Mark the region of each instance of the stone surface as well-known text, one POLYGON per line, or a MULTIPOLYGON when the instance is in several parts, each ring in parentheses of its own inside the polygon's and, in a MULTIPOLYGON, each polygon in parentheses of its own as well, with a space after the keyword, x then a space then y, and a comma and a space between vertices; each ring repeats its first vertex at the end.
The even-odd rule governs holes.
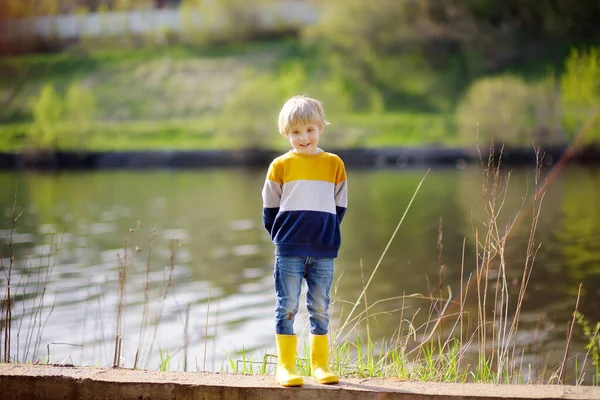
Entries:
POLYGON ((177 399, 211 400, 256 399, 264 400, 279 399, 344 399, 351 400, 374 399, 431 400, 499 399, 541 399, 600 400, 600 388, 587 386, 547 385, 504 385, 431 383, 404 381, 396 379, 342 379, 338 385, 320 385, 308 378, 302 388, 284 388, 279 386, 272 376, 247 375, 224 373, 160 372, 123 369, 15 364, 0 364, 0 400, 28 399, 69 400, 146 399, 150 400, 177 399))

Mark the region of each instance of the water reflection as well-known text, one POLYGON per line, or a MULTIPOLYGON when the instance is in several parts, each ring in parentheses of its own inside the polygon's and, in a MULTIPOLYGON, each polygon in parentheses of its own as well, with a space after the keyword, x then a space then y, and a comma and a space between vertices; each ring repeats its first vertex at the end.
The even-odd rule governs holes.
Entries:
MULTIPOLYGON (((138 347, 140 366, 158 370, 159 349, 170 353, 173 367, 182 369, 187 340, 188 370, 207 368, 219 370, 228 357, 242 349, 272 352, 273 332, 272 245, 262 227, 260 190, 265 172, 228 169, 192 171, 120 171, 65 173, 0 173, 0 209, 3 213, 0 229, 2 267, 6 273, 9 264, 7 244, 10 236, 17 255, 11 275, 16 303, 13 312, 13 352, 26 360, 50 358, 51 362, 71 361, 77 364, 112 365, 119 301, 119 269, 124 259, 127 264, 122 355, 126 366, 132 367, 138 347), (23 213, 11 234, 12 200, 23 213)), ((539 355, 559 360, 564 351, 566 327, 571 318, 579 284, 583 283, 580 311, 593 322, 600 320, 600 211, 595 205, 600 198, 599 169, 569 168, 552 183, 544 199, 535 242, 540 245, 524 302, 518 341, 540 369, 548 360, 539 355)), ((475 229, 483 231, 486 219, 482 204, 482 177, 477 167, 463 170, 432 170, 367 290, 367 302, 416 293, 447 296, 447 285, 457 297, 461 275, 467 280, 475 273, 475 229)), ((342 227, 343 245, 336 267, 337 281, 332 321, 335 326, 348 313, 378 261, 425 170, 350 170, 350 206, 342 227)), ((519 291, 532 217, 524 215, 512 232, 506 248, 508 283, 519 291)), ((501 217, 505 226, 533 192, 533 170, 512 170, 501 217)), ((411 298, 386 301, 370 309, 372 315, 406 306, 404 319, 418 311, 415 323, 429 314, 432 302, 411 298)), ((370 331, 374 338, 391 337, 400 326, 399 314, 381 314, 371 320, 370 331)), ((302 307, 297 323, 297 331, 306 333, 305 311, 302 307)), ((581 331, 574 348, 583 349, 581 331)), ((468 311, 475 316, 475 303, 469 303, 468 311)))

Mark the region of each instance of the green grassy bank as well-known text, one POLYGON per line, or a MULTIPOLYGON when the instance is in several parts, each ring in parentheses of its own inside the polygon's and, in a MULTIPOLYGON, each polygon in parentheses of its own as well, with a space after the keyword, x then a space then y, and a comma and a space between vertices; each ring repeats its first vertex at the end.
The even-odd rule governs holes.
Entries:
POLYGON ((20 151, 26 148, 108 150, 186 149, 222 149, 252 147, 283 148, 287 145, 277 133, 275 120, 281 103, 289 96, 304 93, 322 100, 331 125, 323 137, 323 147, 376 147, 418 145, 464 146, 493 138, 513 145, 530 147, 532 141, 542 144, 568 143, 588 116, 589 106, 579 107, 577 113, 567 116, 561 102, 564 93, 577 97, 579 83, 596 79, 592 63, 597 61, 598 54, 575 53, 562 77, 540 73, 539 60, 518 67, 518 72, 473 77, 459 69, 437 73, 431 72, 399 77, 407 88, 393 105, 381 93, 365 88, 335 73, 326 56, 294 39, 279 39, 215 47, 178 45, 90 51, 80 46, 58 54, 43 54, 0 58, 0 151, 20 151), (591 74, 582 75, 581 64, 589 60, 591 74), (553 88, 562 85, 560 94, 553 88))
MULTIPOLYGON (((77 127, 67 123, 59 123, 56 128, 60 133, 57 147, 73 151, 82 147, 77 144, 82 143, 84 148, 91 151, 162 150, 188 150, 237 149, 243 147, 244 143, 231 138, 221 130, 218 116, 205 116, 196 118, 180 119, 99 122, 90 126, 84 138, 80 137, 77 127)), ((453 133, 452 116, 440 114, 386 113, 384 114, 350 114, 340 116, 333 121, 322 141, 329 147, 345 146, 356 147, 416 146, 426 144, 434 144, 450 146, 460 144, 453 133)), ((32 146, 31 133, 34 128, 34 123, 19 122, 0 124, 0 147, 3 151, 20 152, 32 146)), ((279 136, 275 124, 270 132, 272 136, 268 141, 268 147, 282 149, 288 146, 284 138, 279 136)))

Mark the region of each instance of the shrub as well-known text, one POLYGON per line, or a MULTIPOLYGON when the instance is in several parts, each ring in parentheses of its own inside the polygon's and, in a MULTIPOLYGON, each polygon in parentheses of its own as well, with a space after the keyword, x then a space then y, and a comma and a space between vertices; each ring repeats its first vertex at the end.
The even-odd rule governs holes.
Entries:
POLYGON ((73 128, 71 137, 66 142, 66 146, 74 148, 81 149, 85 147, 85 140, 89 133, 96 109, 95 99, 91 91, 85 88, 81 85, 77 83, 73 83, 68 89, 65 100, 65 106, 66 116, 73 128))
POLYGON ((463 143, 468 144, 478 143, 486 145, 493 139, 495 143, 524 147, 543 144, 555 143, 560 140, 560 133, 553 124, 557 112, 554 102, 553 80, 549 79, 533 84, 528 84, 518 77, 506 75, 507 76, 487 77, 476 81, 469 89, 457 107, 457 122, 460 136, 463 143))
POLYGON ((73 83, 68 89, 64 98, 55 90, 53 84, 46 84, 42 87, 39 97, 32 101, 31 106, 34 120, 30 134, 31 145, 36 148, 46 150, 57 150, 62 148, 79 149, 85 147, 86 138, 89 134, 96 107, 95 98, 91 92, 78 83, 73 83))
POLYGON ((41 149, 49 150, 53 150, 57 148, 57 139, 58 123, 60 122, 63 112, 63 104, 62 100, 52 84, 45 84, 42 88, 39 97, 33 100, 31 106, 34 120, 31 133, 32 145, 41 149))
MULTIPOLYGON (((574 136, 589 119, 594 108, 600 105, 600 50, 596 49, 592 49, 588 51, 581 51, 573 48, 566 62, 565 71, 561 78, 561 95, 564 112, 563 122, 565 129, 570 136, 574 136)), ((600 143, 600 122, 597 122, 586 134, 584 141, 586 143, 600 143)))
POLYGON ((405 1, 385 0, 381 2, 367 2, 360 0, 352 0, 344 1, 336 0, 323 3, 322 14, 316 26, 305 29, 304 38, 309 42, 321 45, 330 60, 334 75, 344 77, 356 86, 356 108, 363 110, 382 109, 381 103, 401 94, 412 101, 406 102, 405 106, 416 107, 415 98, 427 94, 435 83, 434 74, 417 50, 415 33, 411 29, 413 20, 418 12, 417 7, 409 7, 405 1))

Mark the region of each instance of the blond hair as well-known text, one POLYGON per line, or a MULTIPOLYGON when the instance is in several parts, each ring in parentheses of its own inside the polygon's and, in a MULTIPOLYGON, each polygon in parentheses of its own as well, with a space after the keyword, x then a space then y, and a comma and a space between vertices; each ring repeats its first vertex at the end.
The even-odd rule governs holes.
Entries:
POLYGON ((295 126, 299 125, 316 124, 322 129, 329 124, 325 119, 323 106, 321 102, 315 99, 310 98, 304 95, 299 95, 288 99, 279 113, 278 124, 280 134, 286 136, 295 126))

